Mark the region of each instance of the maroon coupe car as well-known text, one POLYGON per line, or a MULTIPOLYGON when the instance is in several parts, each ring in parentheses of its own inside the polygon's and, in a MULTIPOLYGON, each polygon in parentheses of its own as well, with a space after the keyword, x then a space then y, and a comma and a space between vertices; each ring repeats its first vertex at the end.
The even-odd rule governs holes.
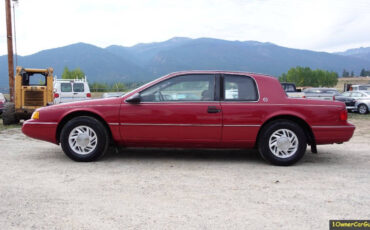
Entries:
POLYGON ((257 148, 264 159, 275 165, 290 165, 302 158, 306 150, 307 144, 311 146, 311 151, 316 152, 316 145, 346 142, 352 137, 355 127, 347 121, 347 111, 343 102, 288 98, 277 79, 273 77, 251 73, 219 71, 187 71, 174 73, 162 77, 118 98, 101 99, 55 105, 36 110, 31 119, 25 122, 22 129, 25 134, 34 138, 60 144, 66 155, 75 161, 92 161, 102 156, 111 143, 127 147, 224 148, 257 148))

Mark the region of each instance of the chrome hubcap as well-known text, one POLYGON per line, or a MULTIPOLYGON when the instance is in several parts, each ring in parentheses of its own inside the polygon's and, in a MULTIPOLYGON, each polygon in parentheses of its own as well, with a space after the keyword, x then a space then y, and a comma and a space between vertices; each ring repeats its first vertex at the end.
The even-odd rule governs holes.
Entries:
POLYGON ((276 156, 280 158, 286 158, 290 157, 295 154, 298 148, 298 139, 294 132, 290 130, 286 129, 280 129, 276 131, 270 136, 269 143, 269 147, 271 152, 276 156))
POLYGON ((78 126, 71 131, 69 137, 69 144, 70 148, 76 152, 78 154, 85 155, 90 153, 95 150, 96 147, 98 142, 97 136, 94 130, 91 128, 87 126, 78 126))
POLYGON ((366 107, 362 105, 359 107, 359 112, 362 113, 366 113, 366 107))

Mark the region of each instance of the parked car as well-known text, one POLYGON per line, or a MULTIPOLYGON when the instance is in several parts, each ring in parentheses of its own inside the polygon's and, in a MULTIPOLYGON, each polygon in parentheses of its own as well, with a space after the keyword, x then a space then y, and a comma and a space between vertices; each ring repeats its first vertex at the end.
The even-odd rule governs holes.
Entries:
POLYGON ((344 102, 346 106, 347 110, 352 111, 356 110, 355 104, 356 100, 356 98, 352 97, 352 91, 348 91, 336 96, 335 95, 335 100, 344 102))
POLYGON ((153 81, 132 91, 121 97, 70 103, 49 106, 36 110, 31 119, 23 123, 22 131, 27 136, 61 145, 66 155, 75 161, 94 161, 105 153, 110 143, 128 147, 165 147, 188 148, 256 148, 264 159, 276 165, 291 165, 301 159, 305 153, 307 144, 311 145, 311 151, 316 152, 316 145, 348 142, 353 134, 355 126, 347 122, 347 111, 343 102, 300 99, 288 98, 276 78, 260 74, 218 71, 185 71, 170 74, 153 81), (192 94, 192 98, 174 96, 192 94), (225 94, 232 88, 234 93, 225 94))
POLYGON ((85 79, 56 79, 55 77, 54 82, 54 104, 67 103, 65 102, 81 101, 91 99, 91 95, 88 83, 85 79))
POLYGON ((6 99, 2 93, 0 93, 0 114, 2 114, 4 105, 6 101, 6 99))
POLYGON ((105 92, 107 93, 103 93, 102 98, 110 98, 119 97, 123 95, 125 93, 123 92, 105 92))
POLYGON ((369 113, 370 105, 370 91, 364 91, 360 92, 356 92, 362 94, 356 100, 355 105, 356 111, 357 111, 361 114, 365 114, 369 113))
POLYGON ((349 91, 370 91, 370 84, 358 85, 348 84, 349 91))
POLYGON ((281 84, 288 97, 297 98, 302 98, 304 97, 304 93, 299 89, 297 89, 295 84, 294 83, 290 83, 285 82, 281 83, 281 84))
POLYGON ((336 89, 330 88, 309 88, 304 90, 304 94, 305 98, 309 99, 328 100, 334 100, 336 96, 340 95, 340 94, 336 89))

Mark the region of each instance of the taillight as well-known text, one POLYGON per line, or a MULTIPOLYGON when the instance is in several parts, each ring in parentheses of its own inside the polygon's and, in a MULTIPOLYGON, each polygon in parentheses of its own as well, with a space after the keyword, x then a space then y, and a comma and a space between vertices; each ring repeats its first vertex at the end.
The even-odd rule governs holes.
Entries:
POLYGON ((59 94, 58 93, 54 93, 54 98, 59 98, 59 94))
POLYGON ((305 94, 304 96, 303 94, 302 98, 306 98, 305 94))
POLYGON ((343 121, 347 121, 348 117, 348 114, 346 108, 344 111, 343 109, 340 113, 340 120, 343 121))
POLYGON ((90 98, 91 98, 91 93, 87 93, 86 96, 90 98))
POLYGON ((335 96, 333 96, 333 100, 335 100, 335 96))

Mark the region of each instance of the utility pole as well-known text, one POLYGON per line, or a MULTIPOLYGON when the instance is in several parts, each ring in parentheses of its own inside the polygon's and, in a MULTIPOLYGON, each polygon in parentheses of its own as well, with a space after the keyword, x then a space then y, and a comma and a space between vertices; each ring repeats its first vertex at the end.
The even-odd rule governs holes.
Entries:
POLYGON ((7 33, 7 38, 8 58, 8 62, 9 82, 9 87, 10 101, 13 102, 14 100, 14 73, 13 54, 13 40, 12 35, 11 16, 11 5, 10 0, 5 0, 6 19, 7 33))

